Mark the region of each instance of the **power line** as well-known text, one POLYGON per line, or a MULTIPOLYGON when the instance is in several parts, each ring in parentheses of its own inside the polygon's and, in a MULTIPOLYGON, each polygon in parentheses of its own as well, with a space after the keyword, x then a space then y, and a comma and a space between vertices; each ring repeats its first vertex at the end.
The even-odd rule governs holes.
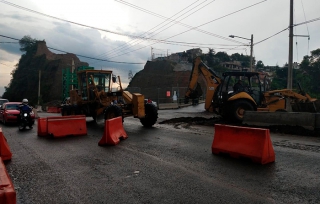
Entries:
MULTIPOLYGON (((172 18, 193 5, 194 3, 190 5, 189 5, 174 15, 169 18, 165 17, 150 11, 136 6, 132 4, 126 3, 128 2, 122 1, 126 4, 128 4, 132 7, 133 6, 139 9, 139 10, 146 11, 151 14, 162 18, 166 20, 149 30, 149 31, 153 30, 168 21, 170 21, 169 22, 157 29, 151 33, 149 34, 154 34, 150 37, 154 36, 159 33, 165 30, 165 29, 162 30, 156 33, 153 33, 156 31, 160 29, 174 21, 175 22, 177 23, 176 19, 177 19, 186 13, 193 9, 194 9, 204 3, 204 2, 201 3, 195 6, 191 9, 184 13, 174 19, 172 19, 172 18)), ((138 40, 135 45, 139 44, 140 44, 138 40)), ((130 47, 135 46, 133 45, 131 45, 130 47)), ((147 33, 146 31, 143 35, 147 33)), ((129 47, 129 45, 126 46, 129 47)), ((118 53, 120 51, 119 49, 118 53)), ((140 42, 142 41, 141 39, 140 42)), ((120 3, 122 3, 121 1, 120 3)), ((121 50, 123 50, 122 48, 121 50)))
MULTIPOLYGON (((299 37, 295 36, 296 44, 296 61, 298 61, 298 48, 299 50, 298 44, 298 40, 297 42, 298 38, 299 37)), ((296 19, 295 15, 296 11, 295 10, 295 4, 294 6, 294 13, 293 11, 294 19, 293 17, 294 24, 296 19)), ((297 31, 295 30, 297 30, 295 26, 294 28, 294 32, 297 33, 297 31)))
POLYGON ((0 0, 0 2, 23 10, 34 13, 51 18, 62 21, 77 25, 81 26, 98 30, 106 32, 131 38, 138 38, 152 41, 161 42, 165 40, 162 40, 150 38, 125 34, 100 28, 83 24, 75 22, 60 18, 56 17, 46 14, 33 10, 17 5, 10 2, 8 2, 4 0, 0 0))
MULTIPOLYGON (((153 14, 155 16, 163 18, 169 20, 176 22, 176 24, 179 24, 189 28, 192 28, 188 30, 173 36, 165 39, 166 40, 176 36, 182 34, 191 30, 195 30, 212 36, 220 38, 226 40, 242 44, 244 43, 235 40, 231 40, 231 39, 226 37, 220 36, 216 34, 210 33, 210 32, 199 29, 199 27, 220 19, 246 9, 264 2, 264 1, 259 2, 232 13, 213 20, 196 27, 193 27, 189 25, 185 24, 182 23, 173 19, 162 16, 159 14, 154 13, 150 11, 137 6, 133 4, 128 3, 122 0, 115 0, 121 3, 123 3, 139 10, 146 11, 149 13, 153 14)), ((122 55, 118 55, 116 56, 110 57, 112 58, 117 57, 122 55)), ((196 12, 196 11, 187 16, 187 17, 196 12)), ((173 25, 170 26, 166 28, 167 29, 173 25)), ((182 19, 179 20, 182 20, 186 18, 186 17, 182 19)), ((203 8, 202 6, 200 9, 203 8)), ((141 49, 144 48, 143 46, 141 49)), ((197 12, 199 10, 198 8, 197 12)), ((135 51, 137 50, 132 50, 135 51)))
MULTIPOLYGON (((143 63, 127 62, 115 61, 113 61, 105 59, 100 59, 92 57, 90 57, 83 55, 72 53, 78 56, 90 59, 101 61, 103 61, 115 63, 130 64, 145 64, 143 63)), ((47 47, 47 48, 58 51, 66 53, 71 53, 66 51, 65 51, 50 47, 47 47)), ((11 39, 20 41, 20 40, 15 38, 3 35, 0 34, 1 37, 3 37, 11 39)))
MULTIPOLYGON (((83 55, 72 53, 78 56, 90 59, 101 61, 116 63, 129 64, 144 64, 146 63, 141 63, 129 62, 113 61, 105 59, 101 59, 92 57, 85 56, 83 55)), ((61 50, 49 47, 48 48, 50 49, 66 53, 71 53, 69 52, 68 52, 61 50)))
MULTIPOLYGON (((11 6, 18 8, 23 10, 41 15, 55 19, 82 26, 86 27, 103 31, 108 32, 114 34, 120 35, 132 38, 138 38, 146 40, 156 41, 156 43, 160 43, 165 41, 166 40, 161 40, 143 37, 139 36, 136 36, 120 33, 108 30, 95 27, 82 24, 67 20, 49 15, 39 12, 23 7, 9 2, 4 0, 0 0, 0 2, 4 3, 11 6)), ((254 6, 263 2, 265 1, 267 0, 262 1, 247 7, 240 10, 224 16, 219 18, 220 19, 232 14, 240 11, 250 7, 254 6)), ((199 27, 212 22, 219 19, 215 19, 215 20, 209 22, 196 27, 191 28, 191 29, 184 32, 183 33, 187 32, 191 30, 195 30, 199 27)), ((181 33, 166 39, 169 39, 178 35, 183 34, 181 33)), ((144 47, 137 49, 139 50, 143 48, 145 48, 144 47)), ((113 61, 108 60, 111 62, 113 61)), ((135 51, 137 50, 132 50, 135 51)), ((122 55, 117 55, 120 56, 122 55)))
POLYGON ((309 23, 314 22, 320 20, 320 17, 313 19, 300 23, 296 24, 292 25, 294 26, 298 26, 309 23))
MULTIPOLYGON (((267 40, 285 31, 289 29, 289 28, 290 27, 286 28, 274 34, 273 35, 266 38, 258 42, 254 43, 254 45, 258 44, 267 40)), ((296 24, 292 25, 295 26, 293 27, 303 25, 308 23, 313 22, 320 20, 320 16, 319 18, 316 18, 311 20, 296 24)))
MULTIPOLYGON (((67 20, 49 15, 39 12, 23 7, 12 3, 4 0, 0 0, 0 2, 23 10, 41 15, 51 18, 77 25, 90 28, 99 30, 115 34, 132 38, 139 38, 141 39, 155 41, 159 43, 160 42, 164 42, 164 40, 161 40, 149 38, 137 36, 130 35, 116 32, 108 30, 82 24, 67 20)), ((127 63, 125 62, 120 62, 103 59, 101 59, 90 57, 86 57, 86 58, 98 60, 110 62, 119 63, 127 63)), ((81 56, 84 57, 86 56, 81 56)), ((142 64, 144 63, 139 63, 142 64)))
MULTIPOLYGON (((119 51, 124 49, 125 47, 129 47, 128 43, 133 42, 131 43, 138 42, 140 41, 136 39, 133 39, 128 42, 121 45, 119 47, 107 52, 101 55, 107 55, 112 52, 117 52, 115 51, 119 52, 119 51)), ((140 35, 141 36, 146 35, 144 34, 148 34, 148 32, 153 30, 154 29, 158 27, 167 21, 169 19, 166 19, 166 20, 156 26, 152 28, 140 35)), ((183 11, 190 7, 194 4, 200 0, 197 0, 197 1, 189 5, 177 13, 175 15, 171 16, 171 18, 177 15, 183 11)), ((203 3, 199 3, 201 4, 197 5, 198 6, 203 3)), ((179 43, 177 42, 176 42, 174 43, 179 43)), ((152 34, 151 32, 150 34, 152 34)))
POLYGON ((15 44, 19 42, 0 42, 1 43, 15 43, 15 44))
MULTIPOLYGON (((177 34, 173 36, 167 38, 161 41, 166 41, 166 40, 177 36, 187 32, 191 30, 194 30, 199 28, 200 27, 210 23, 214 21, 216 21, 231 15, 241 11, 257 5, 261 3, 267 1, 265 0, 260 2, 259 2, 246 7, 231 13, 225 15, 216 19, 212 20, 208 22, 195 27, 193 27, 190 29, 183 32, 177 34)), ((112 57, 112 58, 120 56, 136 51, 157 43, 158 43, 160 42, 157 42, 150 44, 146 46, 144 46, 140 48, 127 52, 117 56, 112 57)), ((226 39, 228 39, 227 37, 226 39)))
MULTIPOLYGON (((165 28, 160 31, 157 32, 150 36, 151 37, 152 37, 168 29, 174 25, 180 23, 178 24, 182 24, 178 21, 175 20, 177 19, 184 15, 190 11, 201 5, 201 4, 205 2, 202 2, 202 3, 193 8, 182 14, 174 19, 171 19, 167 18, 167 20, 171 20, 170 21, 156 30, 154 31, 156 31, 164 27, 173 22, 173 24, 168 26, 168 27, 165 28)), ((199 8, 195 11, 181 19, 179 20, 182 20, 186 18, 203 8, 213 2, 215 0, 212 0, 212 1, 208 3, 200 8, 199 8)), ((116 57, 118 55, 111 57, 112 58, 116 57)), ((192 26, 188 26, 191 27, 192 29, 192 26)), ((141 39, 140 42, 142 41, 141 39)), ((141 43, 136 43, 139 44, 141 43)))
MULTIPOLYGON (((308 49, 307 54, 309 54, 309 50, 310 36, 308 25, 307 23, 306 26, 309 38, 308 36, 308 49)), ((303 9, 304 17, 305 22, 306 20, 306 16, 304 7, 303 2, 302 0, 301 0, 301 4, 303 9)))
POLYGON ((289 29, 290 28, 286 28, 282 30, 264 39, 253 44, 254 45, 260 44, 260 43, 265 41, 283 32, 289 29))
MULTIPOLYGON (((206 23, 196 27, 185 24, 179 21, 183 20, 183 19, 187 18, 186 17, 177 21, 174 19, 168 18, 159 14, 155 13, 137 6, 133 4, 131 4, 122 0, 114 0, 120 3, 122 3, 134 8, 144 11, 145 10, 149 12, 147 13, 151 13, 150 14, 155 16, 166 20, 170 20, 170 22, 175 22, 175 23, 191 29, 194 30, 207 34, 213 36, 226 40, 232 42, 234 42, 242 44, 241 42, 231 39, 226 37, 211 33, 212 32, 205 31, 198 28, 209 23, 211 22, 206 23)), ((188 17, 194 13, 198 11, 204 7, 204 6, 200 8, 187 16, 188 17)), ((214 0, 205 5, 206 6, 214 1, 214 0)), ((214 19, 213 21, 215 21, 214 19)), ((188 31, 190 31, 189 29, 188 31)))

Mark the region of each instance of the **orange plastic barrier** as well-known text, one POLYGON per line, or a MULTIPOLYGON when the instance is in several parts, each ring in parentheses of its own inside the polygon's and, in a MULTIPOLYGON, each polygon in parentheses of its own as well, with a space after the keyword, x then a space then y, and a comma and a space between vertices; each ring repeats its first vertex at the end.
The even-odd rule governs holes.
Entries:
POLYGON ((47 126, 47 118, 38 118, 38 124, 37 128, 38 132, 38 136, 46 136, 48 135, 47 126))
POLYGON ((16 204, 16 192, 15 192, 13 184, 8 174, 2 159, 0 159, 1 160, 0 163, 0 203, 3 204, 16 204))
MULTIPOLYGON (((6 161, 7 160, 11 160, 12 156, 12 154, 10 150, 9 146, 6 139, 4 135, 3 136, 2 128, 0 128, 0 155, 2 159, 2 160, 6 161)), ((1 182, 1 178, 0 180, 1 182)), ((1 188, 1 184, 0 186, 1 188)))
POLYGON ((275 160, 275 155, 274 151, 270 137, 269 129, 254 128, 231 126, 227 125, 215 124, 215 130, 214 139, 212 145, 212 153, 215 154, 224 153, 228 153, 232 157, 236 158, 243 157, 250 158, 254 162, 264 164, 276 161, 275 160))
POLYGON ((47 109, 47 113, 60 113, 60 108, 56 107, 48 107, 47 109))
POLYGON ((71 116, 59 116, 55 117, 39 118, 38 121, 38 136, 44 136, 51 135, 55 137, 76 136, 78 136, 87 135, 86 116, 84 115, 75 115, 71 116))
POLYGON ((122 120, 122 116, 118 116, 120 117, 113 118, 105 121, 104 135, 103 136, 99 142, 98 144, 99 146, 106 145, 117 145, 120 141, 120 139, 127 139, 128 137, 123 127, 122 120))

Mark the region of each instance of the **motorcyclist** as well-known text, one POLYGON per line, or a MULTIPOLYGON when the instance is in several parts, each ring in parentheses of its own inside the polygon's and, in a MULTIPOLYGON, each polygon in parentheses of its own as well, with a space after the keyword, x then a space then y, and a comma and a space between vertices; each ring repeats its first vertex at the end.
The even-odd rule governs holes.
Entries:
POLYGON ((31 121, 30 114, 32 110, 32 109, 28 104, 28 99, 23 99, 21 104, 19 106, 20 114, 19 121, 20 124, 21 120, 23 113, 28 113, 29 127, 31 128, 32 126, 31 121))
POLYGON ((25 112, 29 113, 33 110, 32 109, 28 104, 28 99, 23 99, 22 102, 23 103, 19 105, 19 109, 21 112, 25 112))

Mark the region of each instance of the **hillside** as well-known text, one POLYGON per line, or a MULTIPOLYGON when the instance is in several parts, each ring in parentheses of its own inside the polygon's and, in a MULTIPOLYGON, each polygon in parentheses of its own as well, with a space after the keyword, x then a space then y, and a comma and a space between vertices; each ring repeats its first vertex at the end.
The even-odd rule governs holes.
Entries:
POLYGON ((3 95, 3 98, 7 98, 11 101, 20 101, 24 98, 28 98, 31 105, 36 105, 38 101, 39 75, 39 71, 41 71, 40 92, 42 102, 45 103, 54 100, 59 100, 62 96, 62 69, 67 68, 71 68, 73 58, 76 67, 81 66, 88 66, 88 63, 80 61, 76 55, 71 53, 63 54, 55 54, 48 49, 45 41, 36 41, 33 51, 28 51, 22 55, 16 69, 12 73, 12 78, 10 83, 6 89, 6 91, 3 95))
POLYGON ((172 102, 172 96, 175 90, 179 97, 179 98, 183 98, 188 86, 192 65, 191 63, 178 63, 166 60, 161 61, 148 61, 145 66, 143 70, 135 74, 128 86, 128 91, 135 93, 140 93, 144 94, 146 98, 150 98, 155 101, 162 103, 167 102, 172 102), (168 91, 170 92, 170 96, 166 96, 168 91))

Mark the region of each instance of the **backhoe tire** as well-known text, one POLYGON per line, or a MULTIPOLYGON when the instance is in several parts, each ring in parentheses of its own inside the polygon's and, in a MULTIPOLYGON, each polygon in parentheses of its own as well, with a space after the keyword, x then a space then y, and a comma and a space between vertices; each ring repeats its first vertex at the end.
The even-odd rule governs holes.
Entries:
MULTIPOLYGON (((111 105, 107 107, 104 111, 104 119, 106 120, 114 118, 121 116, 123 116, 122 114, 122 109, 119 107, 115 105, 111 105)), ((122 123, 123 121, 123 117, 122 118, 122 123)))
POLYGON ((237 100, 231 104, 229 115, 230 118, 233 122, 240 123, 243 121, 244 113, 246 111, 254 111, 255 109, 253 105, 248 101, 244 100, 237 100))
POLYGON ((145 127, 151 127, 156 123, 158 116, 157 107, 153 104, 145 104, 145 118, 140 118, 140 120, 141 124, 145 127))

